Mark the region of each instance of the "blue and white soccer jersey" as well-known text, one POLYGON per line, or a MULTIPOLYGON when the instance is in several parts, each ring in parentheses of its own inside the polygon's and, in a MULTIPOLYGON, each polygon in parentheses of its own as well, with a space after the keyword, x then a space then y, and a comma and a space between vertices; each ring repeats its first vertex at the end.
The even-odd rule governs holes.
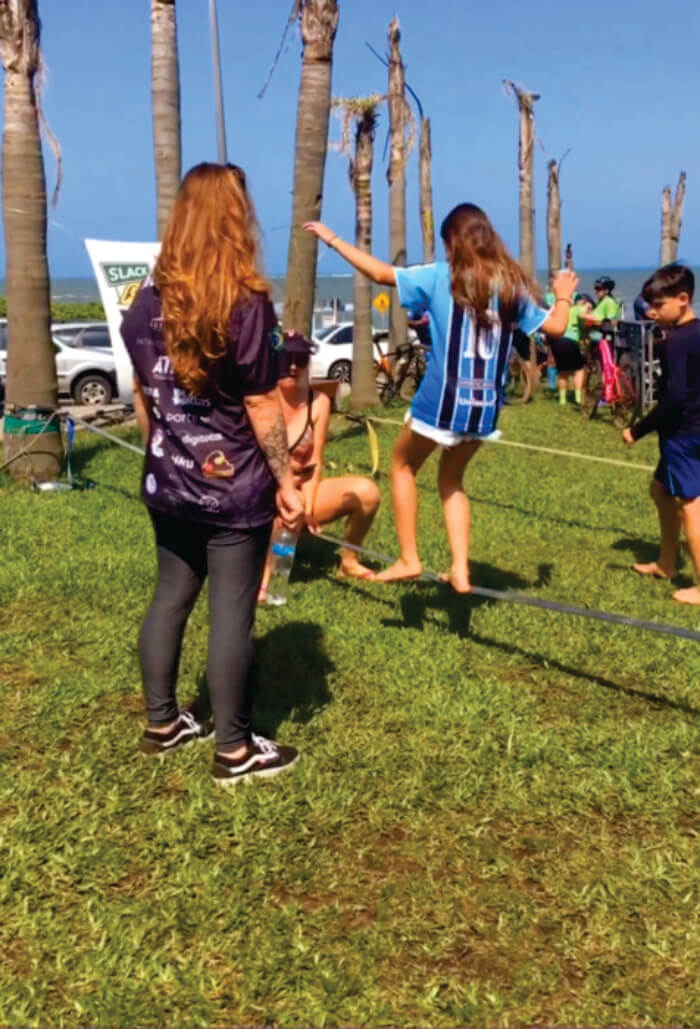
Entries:
POLYGON ((525 296, 514 324, 503 326, 496 315, 492 327, 477 332, 475 320, 452 298, 449 266, 446 262, 396 269, 396 284, 401 305, 418 315, 428 313, 432 342, 426 373, 411 405, 411 417, 428 426, 462 436, 486 437, 494 430, 503 400, 512 343, 512 330, 517 327, 529 336, 540 328, 550 312, 525 296))

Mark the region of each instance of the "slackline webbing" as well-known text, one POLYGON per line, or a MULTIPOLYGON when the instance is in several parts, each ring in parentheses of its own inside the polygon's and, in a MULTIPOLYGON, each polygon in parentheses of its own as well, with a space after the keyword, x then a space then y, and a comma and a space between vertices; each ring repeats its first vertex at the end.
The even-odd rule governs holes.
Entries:
MULTIPOLYGON (((483 442, 489 444, 496 444, 515 447, 556 456, 580 459, 620 467, 628 468, 650 472, 655 471, 654 467, 620 460, 562 450, 498 438, 492 438, 484 437, 483 442)), ((345 418, 353 422, 362 423, 366 421, 374 423, 401 426, 407 424, 402 421, 371 416, 345 414, 345 418)))
MULTIPOLYGON (((476 596, 499 601, 519 604, 649 631, 700 641, 700 631, 678 626, 576 606, 571 604, 543 599, 515 591, 501 591, 483 587, 472 586, 470 593, 463 596, 476 596)), ((334 545, 348 549, 386 564, 393 563, 394 558, 319 532, 312 535, 334 545)), ((447 586, 438 575, 430 571, 425 571, 416 578, 447 586)), ((396 580, 408 582, 417 580, 396 580)))
MULTIPOLYGON (((557 601, 551 601, 514 591, 501 591, 488 588, 474 586, 466 596, 477 596, 492 600, 518 604, 624 626, 636 629, 700 641, 700 631, 679 626, 581 607, 557 601)), ((394 558, 319 532, 314 534, 315 537, 335 546, 340 546, 386 564, 394 563, 394 558)), ((143 457, 146 453, 143 449, 127 442, 79 418, 72 416, 77 423, 122 447, 138 454, 143 457)), ((424 570, 419 579, 445 585, 436 573, 424 570)))

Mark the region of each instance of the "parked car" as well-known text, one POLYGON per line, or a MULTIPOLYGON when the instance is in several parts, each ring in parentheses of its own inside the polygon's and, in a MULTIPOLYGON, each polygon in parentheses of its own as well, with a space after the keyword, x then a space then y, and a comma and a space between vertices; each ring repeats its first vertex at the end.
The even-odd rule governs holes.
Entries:
MULTIPOLYGON (((115 361, 111 348, 95 341, 102 337, 104 323, 82 323, 79 333, 74 330, 76 326, 59 324, 52 326, 52 339, 54 347, 59 395, 69 396, 76 404, 109 404, 118 393, 115 361), (76 342, 66 342, 70 338, 76 342)), ((4 395, 6 372, 7 335, 7 322, 0 322, 0 395, 4 395)))
POLYGON ((88 322, 57 323, 52 324, 51 329, 53 338, 72 346, 93 348, 93 347, 105 350, 112 350, 112 345, 107 322, 102 321, 88 322))
MULTIPOLYGON (((311 336, 317 351, 311 356, 311 377, 335 379, 342 382, 350 382, 352 371, 352 349, 354 330, 354 322, 341 322, 326 326, 311 336)), ((389 352, 388 330, 373 330, 376 363, 389 352)), ((416 339, 414 331, 409 329, 408 341, 416 339)))

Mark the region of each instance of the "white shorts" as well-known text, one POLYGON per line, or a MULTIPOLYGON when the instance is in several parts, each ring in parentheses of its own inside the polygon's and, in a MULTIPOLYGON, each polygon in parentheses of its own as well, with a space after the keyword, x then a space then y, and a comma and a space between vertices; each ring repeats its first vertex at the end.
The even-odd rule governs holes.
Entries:
POLYGON ((498 440, 502 435, 501 431, 497 429, 487 436, 480 436, 468 433, 460 433, 430 425, 412 415, 410 409, 405 414, 404 422, 410 430, 423 437, 431 440, 443 447, 450 448, 467 441, 498 440))

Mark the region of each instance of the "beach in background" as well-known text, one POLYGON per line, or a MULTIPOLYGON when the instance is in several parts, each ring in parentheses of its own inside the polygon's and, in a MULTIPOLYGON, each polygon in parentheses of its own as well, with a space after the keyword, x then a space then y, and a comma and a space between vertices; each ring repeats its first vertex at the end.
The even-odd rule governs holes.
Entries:
MULTIPOLYGON (((610 275, 616 282, 615 296, 628 305, 627 316, 632 317, 631 305, 645 279, 653 272, 654 268, 599 268, 578 270, 581 291, 592 293, 594 279, 601 275, 610 275)), ((57 277, 51 279, 52 300, 65 303, 83 303, 99 300, 98 289, 93 277, 57 277)), ((335 299, 342 305, 352 305, 353 287, 352 275, 332 275, 317 277, 315 306, 319 308, 330 307, 335 299)), ((274 289, 276 302, 283 299, 285 280, 283 276, 269 276, 274 289)), ((542 270, 537 276, 541 284, 546 284, 547 272, 542 270)), ((5 294, 5 281, 0 279, 0 294, 5 294)), ((383 291, 383 287, 374 287, 374 295, 383 291)))

